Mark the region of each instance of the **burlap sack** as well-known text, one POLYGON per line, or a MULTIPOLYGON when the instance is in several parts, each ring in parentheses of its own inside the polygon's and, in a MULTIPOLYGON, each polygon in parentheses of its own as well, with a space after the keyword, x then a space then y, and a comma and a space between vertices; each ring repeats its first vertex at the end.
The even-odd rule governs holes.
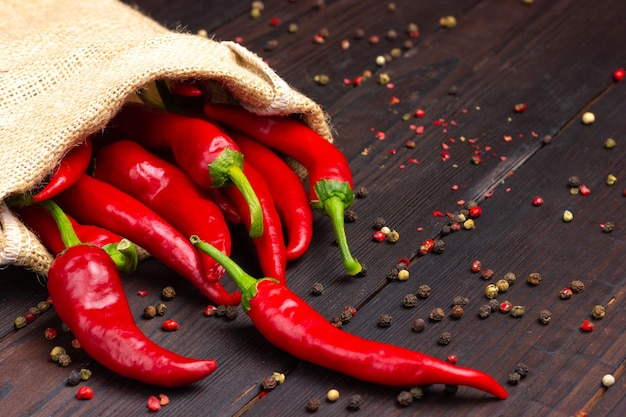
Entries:
POLYGON ((327 139, 333 140, 324 114, 318 105, 289 86, 256 55, 235 42, 219 42, 188 33, 170 31, 127 5, 111 0, 1 0, 0 5, 0 223, 0 265, 12 264, 24 266, 44 276, 53 259, 30 231, 21 224, 3 202, 7 197, 31 190, 46 178, 66 152, 89 134, 102 129, 126 101, 142 86, 157 79, 193 79, 211 80, 250 110, 259 114, 301 114, 307 124, 327 139))

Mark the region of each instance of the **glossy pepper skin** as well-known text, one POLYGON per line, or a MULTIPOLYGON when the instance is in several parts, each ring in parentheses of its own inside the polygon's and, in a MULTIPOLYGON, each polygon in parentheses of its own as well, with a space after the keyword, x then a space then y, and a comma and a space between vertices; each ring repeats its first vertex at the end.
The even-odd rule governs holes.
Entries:
POLYGON ((302 123, 287 117, 273 116, 259 116, 247 111, 239 106, 224 104, 206 104, 203 109, 207 117, 239 130, 270 147, 298 161, 307 169, 309 177, 309 196, 314 208, 331 219, 344 266, 349 275, 358 275, 366 272, 361 264, 351 255, 344 228, 344 212, 352 203, 354 199, 352 174, 345 156, 330 142, 302 123))
MULTIPOLYGON (((263 213, 263 234, 257 238, 253 238, 253 243, 256 249, 261 269, 265 275, 274 277, 282 283, 286 284, 286 271, 287 263, 285 243, 281 220, 268 187, 264 179, 249 163, 244 162, 244 171, 250 182, 255 189, 260 202, 263 213)), ((223 190, 229 196, 240 212, 246 227, 251 227, 248 220, 247 206, 243 197, 237 188, 231 187, 223 190)))
POLYGON ((306 251, 311 243, 313 232, 313 214, 307 193, 300 179, 287 163, 268 147, 246 135, 234 130, 227 130, 230 136, 237 144, 243 153, 246 161, 264 178, 275 204, 286 232, 287 242, 285 253, 288 261, 294 260, 302 256, 306 251))
MULTIPOLYGON (((230 232, 220 208, 201 191, 182 170, 160 158, 133 141, 121 140, 104 147, 97 152, 94 177, 110 184, 140 201, 186 236, 196 234, 208 241, 229 256, 231 248, 230 232)), ((239 305, 241 295, 237 292, 232 294, 226 291, 219 280, 224 273, 223 267, 212 258, 203 253, 200 253, 205 278, 213 289, 212 301, 220 305, 239 305)))
POLYGON ((497 381, 487 374, 474 369, 457 366, 424 354, 396 346, 362 338, 335 327, 302 299, 285 286, 271 278, 255 279, 246 273, 230 259, 208 244, 192 236, 192 243, 218 260, 236 282, 242 293, 242 305, 248 316, 262 335, 275 346, 298 358, 365 381, 386 385, 407 387, 436 384, 464 385, 482 390, 502 399, 507 399, 508 393, 497 381))
POLYGON ((212 300, 216 289, 206 281, 199 254, 186 238, 171 225, 153 211, 133 197, 106 183, 84 174, 78 182, 55 198, 58 204, 70 215, 83 224, 92 224, 118 233, 149 252, 152 256, 189 281, 207 297, 212 300))
POLYGON ((48 272, 48 288, 58 315, 69 327, 85 351, 94 359, 115 373, 147 383, 167 387, 178 387, 191 384, 211 374, 217 367, 215 360, 201 360, 184 357, 161 347, 146 337, 136 325, 125 295, 115 264, 102 249, 92 245, 80 244, 69 248, 57 256, 48 272))
POLYGON ((171 151, 177 164, 188 174, 195 183, 204 188, 235 186, 243 195, 249 208, 251 226, 249 232, 251 237, 259 237, 263 231, 262 213, 258 199, 243 171, 243 156, 237 146, 220 127, 204 119, 158 109, 141 104, 132 102, 126 104, 120 112, 110 121, 104 137, 115 140, 132 140, 151 150, 164 150, 171 151))
POLYGON ((88 136, 85 141, 72 148, 61 160, 57 169, 52 175, 49 181, 44 188, 33 196, 32 200, 37 203, 52 198, 75 183, 87 169, 90 165, 93 147, 92 139, 88 136))

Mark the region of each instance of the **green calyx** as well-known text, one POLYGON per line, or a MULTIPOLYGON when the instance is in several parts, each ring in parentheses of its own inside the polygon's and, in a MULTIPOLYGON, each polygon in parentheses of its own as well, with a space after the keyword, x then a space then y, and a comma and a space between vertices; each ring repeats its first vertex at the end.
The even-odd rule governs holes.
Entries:
POLYGON ((136 268, 138 264, 138 257, 135 245, 127 239, 123 238, 120 242, 108 244, 103 246, 103 250, 112 258, 116 265, 119 272, 123 274, 133 272, 136 268))
POLYGON ((259 238, 263 233, 263 215, 260 202, 248 179, 243 172, 243 155, 239 152, 232 149, 225 148, 220 155, 214 162, 209 165, 209 170, 213 187, 222 187, 234 184, 241 193, 245 200, 248 206, 250 214, 250 221, 249 234, 251 238, 259 238))
POLYGON ((312 202, 314 208, 323 214, 329 216, 334 229, 336 239, 345 269, 349 275, 353 276, 363 273, 363 266, 351 255, 344 228, 344 211, 351 205, 354 200, 354 195, 350 186, 347 182, 331 180, 321 180, 314 184, 314 189, 318 199, 312 202))
POLYGON ((266 280, 277 281, 273 278, 267 278, 257 279, 248 274, 235 262, 213 245, 200 239, 196 234, 190 237, 191 243, 197 248, 211 257, 221 265, 232 278, 242 294, 241 303, 243 310, 247 313, 250 309, 250 301, 257 293, 257 286, 261 281, 266 280))

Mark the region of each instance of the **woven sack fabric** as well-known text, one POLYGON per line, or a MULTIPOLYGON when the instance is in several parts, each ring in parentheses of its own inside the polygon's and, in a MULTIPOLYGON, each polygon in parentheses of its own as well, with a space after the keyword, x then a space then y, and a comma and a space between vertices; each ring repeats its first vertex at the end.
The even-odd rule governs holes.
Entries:
POLYGON ((169 30, 131 7, 114 0, 1 0, 0 8, 0 265, 20 265, 45 276, 52 258, 33 233, 24 226, 5 204, 5 198, 35 189, 53 171, 64 154, 90 134, 99 131, 141 87, 157 79, 177 80, 184 79, 211 80, 250 111, 263 115, 282 115, 299 114, 310 127, 332 142, 332 135, 325 115, 319 105, 292 88, 256 55, 236 42, 220 42, 193 34, 169 30))

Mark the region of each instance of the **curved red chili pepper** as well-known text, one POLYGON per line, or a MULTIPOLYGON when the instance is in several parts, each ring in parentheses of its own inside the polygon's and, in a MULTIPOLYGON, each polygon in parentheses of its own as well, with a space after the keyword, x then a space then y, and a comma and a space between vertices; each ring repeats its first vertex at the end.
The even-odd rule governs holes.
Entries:
POLYGON ((93 145, 90 137, 88 136, 85 141, 71 149, 61 160, 57 169, 52 175, 49 181, 44 188, 32 197, 33 202, 40 202, 55 196, 75 183, 86 170, 90 164, 93 145))
MULTIPOLYGON (((100 149, 96 156, 95 178, 110 184, 140 201, 168 222, 184 235, 189 236, 196 234, 208 241, 226 254, 230 255, 231 243, 230 232, 220 209, 213 201, 209 200, 182 170, 153 154, 136 142, 125 140, 115 142, 100 149)), ((224 268, 211 257, 201 253, 201 259, 205 276, 213 290, 212 299, 215 303, 222 305, 237 305, 240 301, 240 293, 229 294, 219 281, 224 273, 224 268)))
MULTIPOLYGON (((244 166, 244 171, 249 180, 256 192, 260 202, 263 213, 264 231, 260 237, 253 239, 261 268, 264 274, 275 277, 284 284, 286 280, 286 263, 285 244, 282 225, 271 194, 263 177, 249 164, 245 161, 244 166)), ((223 190, 232 200, 242 215, 246 227, 250 227, 247 214, 247 206, 243 197, 239 191, 235 187, 230 187, 223 190)))
POLYGON ((293 292, 272 278, 256 279, 247 274, 233 261, 211 245, 192 235, 191 241, 194 245, 217 259, 236 282, 242 293, 242 306, 261 334, 271 343, 296 357, 365 381, 394 386, 416 386, 434 384, 464 385, 482 390, 502 399, 507 399, 507 391, 497 381, 487 374, 474 369, 457 366, 424 354, 396 346, 362 338, 337 328, 293 292))
POLYGON ((262 213, 258 199, 243 171, 243 156, 237 146, 222 129, 206 120, 159 109, 132 102, 126 104, 122 110, 112 119, 104 133, 110 138, 135 140, 149 149, 166 149, 172 152, 177 163, 192 179, 198 185, 206 189, 213 187, 223 187, 233 184, 241 191, 249 208, 251 227, 249 231, 251 237, 259 237, 263 231, 262 213))
POLYGON ((313 231, 313 215, 308 196, 300 179, 287 163, 268 147, 244 134, 234 130, 228 132, 244 154, 245 161, 249 163, 264 179, 272 196, 286 232, 287 238, 286 255, 288 262, 302 256, 308 248, 312 239, 313 231))
POLYGON ((244 222, 239 211, 234 203, 230 197, 224 193, 223 189, 212 188, 211 190, 205 190, 210 199, 214 201, 218 206, 227 221, 233 224, 243 224, 244 222))
MULTIPOLYGON (((95 245, 104 249, 107 254, 112 257, 121 273, 126 273, 134 271, 137 265, 137 255, 135 246, 119 235, 97 226, 80 224, 70 216, 64 215, 69 219, 71 228, 81 242, 95 245)), ((67 248, 62 235, 66 232, 63 226, 58 224, 50 210, 40 205, 30 205, 13 207, 14 211, 18 214, 23 223, 28 227, 38 236, 42 243, 52 254, 57 255, 67 248)), ((49 200, 41 204, 49 204, 49 200)))
POLYGON ((239 106, 223 104, 208 104, 204 106, 205 116, 240 130, 270 147, 298 161, 307 169, 309 177, 309 194, 314 208, 331 219, 345 269, 351 276, 365 273, 364 268, 350 253, 344 228, 344 212, 352 203, 354 199, 352 174, 345 156, 330 142, 302 123, 287 117, 255 115, 239 106))
POLYGON ((168 387, 178 387, 193 383, 212 373, 217 367, 215 360, 201 360, 184 357, 161 347, 145 336, 135 324, 133 315, 126 299, 123 287, 115 265, 111 259, 101 248, 91 245, 78 245, 68 248, 56 257, 48 272, 48 289, 57 313, 61 320, 67 324, 85 351, 94 359, 115 373, 147 383, 168 387))
POLYGON ((152 256, 188 280, 208 298, 212 300, 220 296, 205 278, 199 254, 182 234, 152 210, 131 196, 104 182, 84 174, 78 182, 60 194, 55 199, 64 210, 83 224, 93 224, 120 234, 149 252, 152 256))

